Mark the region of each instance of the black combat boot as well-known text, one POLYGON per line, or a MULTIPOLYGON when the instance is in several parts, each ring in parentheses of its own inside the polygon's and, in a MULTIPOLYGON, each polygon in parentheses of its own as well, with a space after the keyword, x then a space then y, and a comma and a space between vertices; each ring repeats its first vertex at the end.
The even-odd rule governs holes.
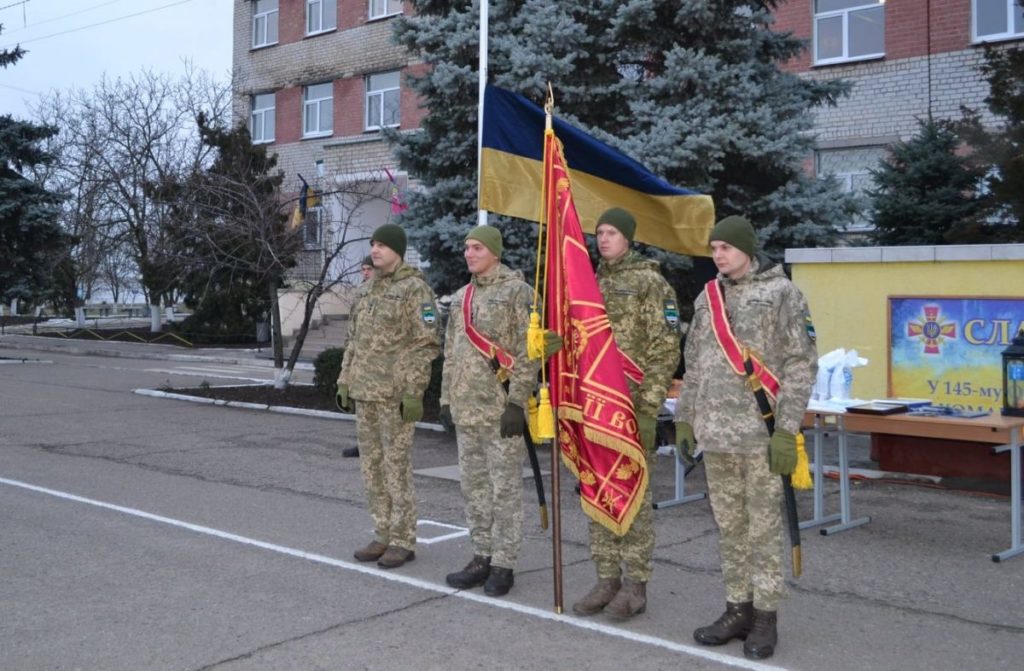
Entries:
POLYGON ((484 585, 484 592, 489 596, 504 596, 509 592, 514 583, 513 569, 496 566, 492 567, 489 575, 484 585))
POLYGON ((474 555, 473 559, 460 571, 446 575, 446 581, 449 586, 458 589, 467 589, 479 586, 484 584, 490 574, 491 570, 490 566, 491 558, 480 555, 474 555))
POLYGON ((744 655, 751 659, 765 659, 771 657, 777 644, 777 612, 760 610, 755 608, 753 612, 753 624, 744 644, 744 655))
POLYGON ((699 628, 694 631, 694 639, 699 643, 710 646, 724 645, 734 638, 745 639, 751 630, 753 615, 753 606, 752 601, 739 603, 727 602, 726 611, 711 625, 699 628))

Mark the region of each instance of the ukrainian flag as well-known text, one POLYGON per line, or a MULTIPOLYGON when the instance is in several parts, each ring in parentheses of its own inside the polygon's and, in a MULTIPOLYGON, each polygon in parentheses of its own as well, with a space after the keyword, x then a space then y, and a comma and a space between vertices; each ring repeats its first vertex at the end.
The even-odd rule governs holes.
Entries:
MULTIPOLYGON (((553 122, 555 134, 563 143, 565 157, 571 172, 573 197, 584 231, 593 234, 597 217, 610 207, 622 207, 630 211, 637 220, 636 240, 659 248, 692 256, 708 256, 708 240, 715 218, 712 197, 670 185, 624 154, 556 118, 553 122)), ((523 96, 489 85, 485 93, 479 202, 480 209, 534 221, 541 221, 545 111, 523 96)))

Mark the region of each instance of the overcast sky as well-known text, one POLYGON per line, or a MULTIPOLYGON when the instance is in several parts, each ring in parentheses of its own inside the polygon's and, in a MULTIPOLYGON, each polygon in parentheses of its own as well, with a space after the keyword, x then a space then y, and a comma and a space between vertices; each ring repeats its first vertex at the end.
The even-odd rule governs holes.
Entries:
POLYGON ((184 73, 184 58, 226 82, 231 66, 233 0, 0 0, 0 51, 20 44, 27 54, 14 65, 0 70, 0 113, 30 119, 29 106, 39 100, 39 96, 55 89, 84 88, 90 91, 105 73, 113 79, 146 69, 176 75, 184 73))

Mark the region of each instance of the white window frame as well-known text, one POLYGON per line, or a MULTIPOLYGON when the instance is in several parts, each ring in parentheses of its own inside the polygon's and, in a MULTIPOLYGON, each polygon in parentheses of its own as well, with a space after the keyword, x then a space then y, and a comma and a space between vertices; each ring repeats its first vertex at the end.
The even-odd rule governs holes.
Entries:
MULTIPOLYGON (((868 9, 880 8, 884 18, 885 0, 877 0, 873 2, 866 0, 864 4, 839 10, 817 13, 817 0, 812 0, 813 22, 813 40, 812 49, 813 61, 815 65, 824 65, 881 58, 885 55, 884 48, 880 53, 862 54, 854 56, 849 55, 850 32, 849 20, 850 14, 868 9), (818 59, 818 26, 820 21, 837 17, 842 17, 842 56, 822 59, 818 59)), ((883 45, 885 27, 883 22, 883 45)))
POLYGON ((251 96, 250 132, 253 144, 263 144, 275 142, 276 124, 276 97, 274 92, 262 94, 255 94, 251 96), (262 96, 270 99, 270 106, 258 107, 258 100, 262 96), (267 134, 268 117, 270 130, 267 134), (257 128, 260 132, 257 136, 257 128))
POLYGON ((384 127, 400 127, 401 81, 401 71, 391 71, 376 73, 365 77, 364 84, 365 89, 364 104, 364 131, 370 131, 380 130, 384 127), (388 94, 393 92, 398 96, 398 118, 392 123, 384 123, 385 100, 388 94), (371 89, 371 80, 375 77, 392 74, 398 75, 399 82, 397 86, 377 89, 371 89), (371 119, 371 103, 371 102, 378 99, 380 115, 377 119, 371 119))
POLYGON ((313 35, 335 30, 337 26, 336 16, 337 0, 306 0, 305 4, 306 14, 306 35, 313 35))
POLYGON ((302 122, 303 132, 303 138, 320 137, 330 136, 333 132, 333 82, 324 82, 317 84, 305 86, 303 90, 302 122), (311 90, 317 86, 330 86, 330 95, 311 99, 311 90), (311 124, 307 124, 308 113, 315 110, 316 121, 315 128, 311 128, 311 124), (323 128, 323 117, 326 111, 327 118, 327 128, 323 128))
POLYGON ((404 10, 402 0, 369 0, 368 7, 368 16, 370 21, 375 20, 382 19, 397 15, 402 14, 404 10))
POLYGON ((1005 5, 1007 22, 1007 31, 982 35, 978 33, 978 0, 971 0, 971 33, 973 42, 999 41, 1004 40, 1024 38, 1024 22, 1022 22, 1021 30, 1018 32, 1013 31, 1013 27, 1015 16, 1015 12, 1019 7, 1016 0, 1003 0, 1005 5))
POLYGON ((253 8, 252 33, 252 48, 259 48, 277 44, 279 36, 279 0, 255 0, 252 4, 253 8), (268 8, 260 11, 260 3, 265 3, 268 8), (271 31, 273 35, 271 40, 271 31))

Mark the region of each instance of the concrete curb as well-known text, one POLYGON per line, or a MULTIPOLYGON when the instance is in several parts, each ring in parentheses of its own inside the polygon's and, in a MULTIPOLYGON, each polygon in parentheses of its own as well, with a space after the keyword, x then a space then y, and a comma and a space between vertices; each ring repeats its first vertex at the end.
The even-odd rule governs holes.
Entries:
MULTIPOLYGON (((209 405, 224 406, 235 408, 273 412, 284 414, 298 415, 316 417, 333 420, 350 421, 355 421, 355 415, 352 414, 292 407, 288 406, 277 406, 237 401, 229 401, 143 388, 132 389, 135 394, 157 398, 185 401, 209 405)), ((446 428, 438 424, 423 422, 415 422, 415 428, 444 433, 446 428)))

